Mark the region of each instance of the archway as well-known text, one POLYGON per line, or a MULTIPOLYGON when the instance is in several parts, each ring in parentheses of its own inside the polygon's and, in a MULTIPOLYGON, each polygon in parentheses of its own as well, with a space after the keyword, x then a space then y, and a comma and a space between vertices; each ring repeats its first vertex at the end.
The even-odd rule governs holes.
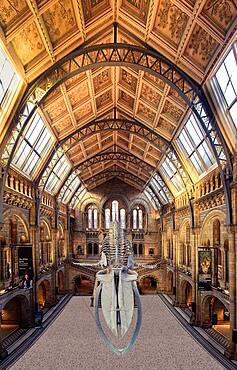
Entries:
POLYGON ((46 308, 50 306, 51 300, 51 289, 50 284, 48 280, 44 280, 39 284, 38 289, 38 293, 37 291, 38 297, 38 302, 40 307, 42 308, 46 308))
POLYGON ((203 313, 203 317, 202 324, 205 327, 211 327, 222 334, 223 335, 227 338, 230 338, 230 333, 229 316, 230 318, 229 308, 221 300, 214 296, 209 296, 204 300, 202 309, 203 313))
POLYGON ((80 275, 74 279, 74 293, 75 295, 84 296, 90 296, 93 294, 94 284, 89 278, 84 275, 80 275))
POLYGON ((183 307, 187 307, 191 309, 192 305, 192 286, 188 281, 184 281, 181 285, 181 302, 180 302, 183 307))
POLYGON ((153 276, 144 276, 146 277, 142 278, 139 285, 140 285, 140 287, 142 294, 152 294, 156 293, 157 289, 157 279, 153 276))
POLYGON ((10 300, 6 303, 2 310, 2 315, 1 334, 3 338, 9 335, 14 331, 19 328, 25 328, 29 327, 32 319, 31 314, 29 302, 26 297, 22 295, 18 295, 10 300))

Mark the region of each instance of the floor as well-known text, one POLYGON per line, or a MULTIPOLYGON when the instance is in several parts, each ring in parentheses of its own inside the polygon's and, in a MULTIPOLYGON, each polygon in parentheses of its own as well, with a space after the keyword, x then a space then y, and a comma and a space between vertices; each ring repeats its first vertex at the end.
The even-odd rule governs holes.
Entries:
POLYGON ((13 370, 31 369, 38 370, 65 370, 70 369, 77 370, 112 370, 116 369, 137 370, 159 370, 184 370, 188 369, 197 370, 202 369, 217 370, 224 368, 190 336, 168 310, 158 295, 142 296, 143 318, 142 327, 138 338, 132 349, 124 355, 117 355, 110 350, 99 336, 95 325, 93 308, 90 308, 90 297, 73 297, 61 314, 53 324, 15 365, 10 368, 13 370))

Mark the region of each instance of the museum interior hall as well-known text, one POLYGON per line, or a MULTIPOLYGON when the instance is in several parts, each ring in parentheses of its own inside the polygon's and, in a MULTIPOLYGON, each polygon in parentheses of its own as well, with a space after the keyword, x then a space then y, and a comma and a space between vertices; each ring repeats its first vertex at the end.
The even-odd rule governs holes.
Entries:
POLYGON ((111 369, 115 366, 125 369, 203 369, 207 362, 212 369, 237 369, 237 58, 237 0, 0 0, 0 362, 0 369, 111 369), (124 337, 131 334, 123 356, 101 328, 108 323, 109 334, 124 337))

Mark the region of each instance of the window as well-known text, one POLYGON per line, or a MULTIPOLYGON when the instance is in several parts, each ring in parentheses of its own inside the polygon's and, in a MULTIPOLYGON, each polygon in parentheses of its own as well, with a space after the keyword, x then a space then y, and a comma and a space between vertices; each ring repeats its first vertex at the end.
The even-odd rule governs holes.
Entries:
POLYGON ((116 221, 120 222, 120 225, 122 229, 126 229, 126 212, 124 208, 120 208, 120 205, 118 201, 117 200, 113 200, 110 207, 110 204, 109 206, 107 206, 111 208, 106 208, 105 211, 105 228, 108 229, 109 229, 111 221, 113 222, 116 221), (112 216, 112 220, 111 220, 111 216, 112 216))
POLYGON ((116 200, 112 202, 112 221, 118 221, 119 219, 119 207, 118 200, 117 202, 116 200))
POLYGON ((58 201, 60 201, 65 204, 67 204, 70 200, 73 195, 78 188, 80 184, 80 181, 76 172, 73 172, 68 178, 62 188, 61 188, 60 192, 58 196, 58 201))
POLYGON ((91 229, 97 229, 98 227, 98 211, 94 206, 90 206, 88 209, 87 213, 88 223, 88 228, 91 229))
POLYGON ((184 187, 183 188, 183 183, 182 179, 172 161, 167 157, 166 157, 160 168, 161 172, 167 179, 169 183, 169 179, 176 190, 178 192, 182 191, 184 187))
POLYGON ((169 190, 162 179, 157 172, 152 178, 150 182, 150 186, 151 185, 159 200, 162 204, 166 204, 170 202, 172 198, 172 197, 169 190))
POLYGON ((30 176, 32 176, 38 167, 41 162, 42 158, 52 145, 54 140, 49 130, 48 130, 41 117, 37 112, 33 118, 30 124, 28 125, 18 146, 15 154, 13 158, 13 163, 16 167, 30 176))
POLYGON ((126 213, 125 209, 120 209, 120 219, 121 227, 122 229, 126 229, 126 213))
POLYGON ((0 106, 3 106, 5 102, 9 101, 13 96, 13 95, 16 91, 18 84, 20 80, 13 67, 8 59, 5 54, 2 48, 0 46, 0 106))
POLYGON ((237 127, 237 42, 235 42, 228 54, 219 68, 215 75, 215 78, 218 84, 218 86, 225 100, 226 106, 228 111, 236 127, 237 127))
POLYGON ((132 225, 133 223, 133 229, 136 230, 142 230, 143 228, 143 211, 138 205, 133 211, 133 220, 132 225))
POLYGON ((97 229, 98 227, 98 210, 96 209, 94 209, 93 212, 94 227, 94 229, 97 229))
POLYGON ((90 209, 92 208, 88 209, 88 228, 91 229, 92 229, 93 222, 92 217, 92 209, 90 209))
POLYGON ((88 191, 83 187, 85 186, 81 186, 76 192, 72 198, 70 202, 70 208, 71 206, 74 210, 75 209, 80 200, 81 200, 86 193, 88 191))
POLYGON ((59 156, 58 157, 58 153, 57 152, 54 156, 52 161, 58 162, 57 163, 50 174, 46 185, 46 189, 50 192, 55 194, 58 187, 62 183, 69 171, 71 166, 67 159, 65 155, 59 156))
POLYGON ((110 209, 108 208, 106 209, 105 210, 105 228, 108 229, 110 228, 110 209))
POLYGON ((138 227, 139 229, 143 229, 143 213, 141 209, 139 209, 138 212, 138 227))
POLYGON ((203 133, 199 124, 192 113, 189 118, 178 137, 176 142, 181 150, 185 155, 186 158, 189 158, 192 164, 196 170, 199 175, 208 170, 210 166, 212 166, 215 162, 214 156, 206 141, 206 137, 203 133))
POLYGON ((220 246, 220 222, 217 218, 215 221, 214 219, 213 226, 213 246, 220 246))
POLYGON ((133 229, 137 229, 137 209, 134 209, 133 212, 133 229))
POLYGON ((144 191, 144 193, 155 210, 158 210, 160 207, 159 201, 158 201, 157 197, 154 192, 151 188, 150 186, 147 186, 144 191))

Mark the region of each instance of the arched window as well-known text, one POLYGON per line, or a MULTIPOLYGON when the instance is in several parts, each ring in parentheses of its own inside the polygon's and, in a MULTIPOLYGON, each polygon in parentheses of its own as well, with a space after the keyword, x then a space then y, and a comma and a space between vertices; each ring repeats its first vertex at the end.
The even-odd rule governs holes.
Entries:
POLYGON ((93 222, 92 217, 92 210, 90 207, 88 210, 88 228, 91 229, 92 229, 93 222))
POLYGON ((93 224, 94 229, 98 229, 98 211, 99 210, 95 209, 93 211, 93 216, 94 226, 93 224))
POLYGON ((213 246, 220 246, 220 222, 217 218, 215 221, 214 219, 213 226, 213 246))
POLYGON ((188 224, 186 227, 186 243, 187 245, 190 244, 190 227, 188 224))
POLYGON ((133 229, 138 230, 142 230, 143 228, 143 216, 144 214, 142 209, 138 206, 133 210, 132 216, 133 214, 133 220, 132 225, 133 223, 133 229))
POLYGON ((126 213, 124 208, 120 209, 120 219, 121 227, 122 229, 126 229, 126 213))
POLYGON ((119 206, 118 201, 114 200, 112 203, 112 221, 119 221, 119 206))
POLYGON ((133 212, 133 229, 137 229, 137 209, 134 209, 133 212))
POLYGON ((143 212, 140 208, 138 211, 138 227, 139 229, 143 229, 143 212))
POLYGON ((108 208, 106 209, 105 210, 105 228, 108 229, 110 228, 110 209, 108 208))
POLYGON ((93 205, 89 207, 87 212, 88 224, 88 229, 98 229, 98 212, 97 207, 96 209, 93 205))

